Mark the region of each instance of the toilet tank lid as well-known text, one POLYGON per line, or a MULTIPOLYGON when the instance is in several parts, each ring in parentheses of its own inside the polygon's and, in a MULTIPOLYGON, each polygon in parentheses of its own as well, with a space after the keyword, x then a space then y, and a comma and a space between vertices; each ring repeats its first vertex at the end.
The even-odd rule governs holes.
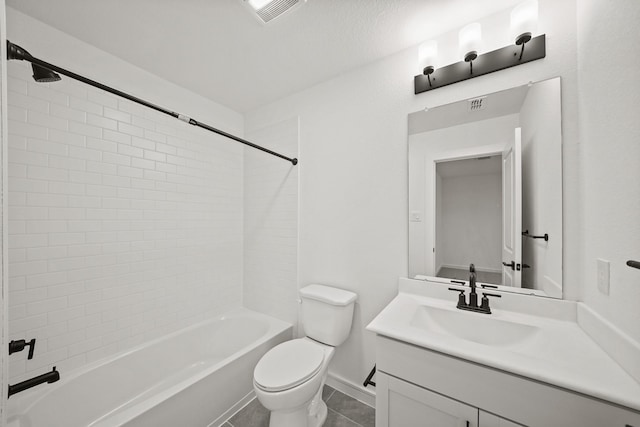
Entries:
POLYGON ((346 306, 354 302, 358 295, 349 291, 329 286, 316 284, 312 284, 300 289, 300 293, 301 297, 311 299, 338 306, 346 306))

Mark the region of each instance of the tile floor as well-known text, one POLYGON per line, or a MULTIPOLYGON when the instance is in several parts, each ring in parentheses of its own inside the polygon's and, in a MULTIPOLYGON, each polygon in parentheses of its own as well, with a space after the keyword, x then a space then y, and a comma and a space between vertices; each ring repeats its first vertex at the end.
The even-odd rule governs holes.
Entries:
MULTIPOLYGON (((323 392, 323 400, 327 403, 328 411, 327 419, 323 427, 375 427, 375 409, 330 387, 325 385, 323 392)), ((256 398, 227 421, 222 427, 268 427, 269 423, 269 412, 261 405, 256 398)))

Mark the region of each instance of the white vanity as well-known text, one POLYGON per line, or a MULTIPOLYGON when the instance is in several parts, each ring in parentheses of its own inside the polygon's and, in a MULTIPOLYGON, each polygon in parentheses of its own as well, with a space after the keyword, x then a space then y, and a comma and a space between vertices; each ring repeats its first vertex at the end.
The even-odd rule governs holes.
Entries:
POLYGON ((398 295, 366 328, 376 333, 377 368, 376 391, 376 427, 413 427, 417 426, 450 427, 640 427, 640 383, 632 375, 640 374, 640 347, 617 331, 580 303, 538 297, 532 305, 530 296, 501 292, 502 298, 491 300, 492 314, 473 313, 456 309, 457 294, 441 283, 400 278, 398 295))

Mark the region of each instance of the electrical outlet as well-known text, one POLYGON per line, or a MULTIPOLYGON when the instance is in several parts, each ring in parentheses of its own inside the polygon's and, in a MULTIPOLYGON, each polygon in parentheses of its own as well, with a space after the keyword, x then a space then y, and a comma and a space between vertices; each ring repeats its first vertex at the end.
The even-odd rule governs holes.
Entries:
POLYGON ((610 287, 610 262, 602 259, 597 259, 597 284, 599 291, 605 295, 609 295, 610 287))

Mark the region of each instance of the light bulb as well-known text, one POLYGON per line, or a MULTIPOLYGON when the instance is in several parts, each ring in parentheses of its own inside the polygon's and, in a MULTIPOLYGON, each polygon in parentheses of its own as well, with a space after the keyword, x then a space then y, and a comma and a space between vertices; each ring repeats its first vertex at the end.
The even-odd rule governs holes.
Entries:
POLYGON ((481 49, 482 37, 481 25, 478 23, 472 23, 461 29, 459 33, 459 45, 460 53, 466 62, 472 61, 476 59, 481 49))
POLYGON ((538 0, 527 0, 514 8, 510 16, 510 31, 512 38, 517 45, 520 45, 529 41, 537 28, 538 16, 538 0))
POLYGON ((438 49, 438 45, 435 40, 431 40, 423 43, 419 46, 418 60, 419 64, 420 72, 427 75, 433 73, 433 72, 437 66, 438 49))

